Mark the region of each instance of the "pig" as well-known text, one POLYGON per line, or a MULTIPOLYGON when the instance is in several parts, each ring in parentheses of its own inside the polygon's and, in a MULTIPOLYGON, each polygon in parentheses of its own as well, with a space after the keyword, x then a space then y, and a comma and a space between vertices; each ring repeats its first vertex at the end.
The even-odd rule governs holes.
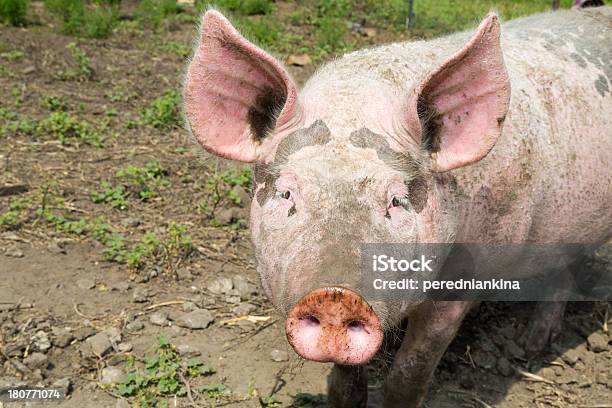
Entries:
MULTIPOLYGON (((307 360, 334 363, 329 380, 328 404, 333 407, 365 407, 367 403, 367 379, 364 367, 379 351, 386 333, 393 333, 403 321, 408 326, 390 368, 385 388, 384 407, 419 407, 423 403, 434 369, 475 301, 384 301, 363 298, 361 287, 360 244, 365 242, 386 243, 550 243, 554 242, 603 243, 612 237, 612 60, 612 8, 605 7, 580 11, 565 11, 536 15, 508 22, 502 30, 499 18, 493 13, 486 16, 477 29, 436 39, 386 45, 347 54, 321 67, 301 90, 278 60, 244 38, 218 10, 210 9, 203 15, 197 44, 185 75, 184 96, 186 123, 194 139, 208 151, 225 158, 254 165, 250 231, 263 291, 285 318, 286 337, 297 354, 307 360)), ((545 348, 559 330, 565 304, 561 301, 538 303, 524 342, 530 350, 545 348)))

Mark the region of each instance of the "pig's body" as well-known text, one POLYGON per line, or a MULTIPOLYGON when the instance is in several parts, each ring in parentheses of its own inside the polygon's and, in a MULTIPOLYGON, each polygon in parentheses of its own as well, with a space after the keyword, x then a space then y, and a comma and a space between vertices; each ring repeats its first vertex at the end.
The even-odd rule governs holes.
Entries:
MULTIPOLYGON (((458 199, 462 201, 463 213, 458 221, 462 231, 456 240, 466 242, 604 242, 612 236, 612 8, 606 7, 581 12, 567 11, 532 16, 503 24, 501 46, 511 83, 512 97, 502 134, 489 154, 480 162, 452 171, 458 186, 458 199)), ((393 44, 349 54, 325 66, 307 83, 303 92, 304 106, 343 106, 340 110, 314 110, 305 114, 305 123, 322 118, 337 139, 348 139, 350 131, 364 127, 385 135, 394 124, 379 119, 391 117, 384 111, 400 108, 388 105, 399 98, 388 95, 406 93, 435 65, 449 56, 467 42, 471 33, 461 33, 433 40, 393 44)))
MULTIPOLYGON (((368 362, 380 347, 383 334, 407 318, 408 328, 386 382, 385 407, 417 407, 422 403, 433 371, 472 304, 467 302, 402 301, 369 301, 361 296, 360 244, 366 242, 576 243, 601 244, 612 237, 612 12, 609 7, 580 12, 562 12, 538 15, 508 23, 502 31, 495 15, 488 16, 474 34, 462 33, 430 41, 395 44, 349 54, 321 68, 300 93, 291 78, 275 59, 241 37, 219 13, 211 10, 204 17, 201 40, 188 71, 185 92, 187 119, 195 137, 205 148, 221 156, 256 164, 251 219, 251 232, 263 288, 276 307, 287 315, 286 332, 291 345, 305 359, 336 362, 330 379, 329 404, 335 407, 365 407, 367 396, 366 378, 360 365, 368 362)), ((526 341, 538 349, 551 339, 563 314, 563 302, 541 303, 526 341)), ((547 273, 545 266, 532 273, 547 273)))

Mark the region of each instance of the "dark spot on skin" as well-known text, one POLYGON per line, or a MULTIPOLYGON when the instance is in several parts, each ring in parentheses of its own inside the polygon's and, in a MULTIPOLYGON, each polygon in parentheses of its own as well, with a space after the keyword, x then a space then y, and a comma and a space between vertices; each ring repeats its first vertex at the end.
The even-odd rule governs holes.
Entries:
POLYGON ((419 176, 407 182, 408 196, 411 204, 416 213, 420 213, 425 207, 427 203, 428 197, 428 188, 426 178, 419 176))
POLYGON ((285 103, 286 99, 286 94, 272 87, 267 86, 257 96, 248 110, 247 117, 251 128, 253 141, 260 143, 275 127, 277 117, 285 103))
POLYGON ((300 150, 305 147, 316 145, 323 145, 328 143, 331 139, 331 133, 325 124, 322 120, 316 120, 310 127, 297 130, 286 136, 279 144, 273 161, 268 164, 257 163, 254 167, 254 188, 259 184, 263 183, 266 185, 257 192, 256 198, 258 203, 262 205, 274 195, 275 189, 274 184, 279 175, 279 166, 286 164, 290 155, 300 150))
POLYGON ((606 93, 610 92, 607 79, 603 75, 599 75, 599 76, 595 82, 595 87, 598 93, 604 98, 606 93))
POLYGON ((497 120, 498 126, 502 126, 505 120, 506 116, 506 115, 503 116, 498 118, 497 120))
POLYGON ((294 204, 289 210, 288 213, 288 217, 289 217, 293 216, 296 212, 296 209, 294 204))
POLYGON ((441 140, 441 136, 442 118, 434 105, 423 96, 420 96, 417 105, 417 112, 421 125, 422 130, 421 143, 426 150, 430 152, 437 152, 440 150, 441 140))
POLYGON ((353 146, 361 148, 371 148, 375 149, 379 159, 395 170, 402 172, 416 172, 419 167, 416 161, 411 156, 396 151, 391 148, 384 137, 373 132, 366 128, 362 128, 362 129, 352 132, 349 139, 350 142, 353 146))
POLYGON ((580 67, 584 69, 585 68, 587 67, 586 61, 578 54, 576 53, 571 53, 570 56, 575 63, 580 67))

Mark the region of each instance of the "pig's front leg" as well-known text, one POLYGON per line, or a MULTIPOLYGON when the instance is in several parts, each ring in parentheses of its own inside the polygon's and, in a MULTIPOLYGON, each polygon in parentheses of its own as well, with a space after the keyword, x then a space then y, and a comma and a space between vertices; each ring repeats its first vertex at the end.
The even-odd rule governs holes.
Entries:
POLYGON ((435 369, 448 346, 455 336, 465 315, 474 304, 473 302, 426 302, 418 307, 408 318, 408 325, 405 336, 395 358, 387 379, 384 403, 384 408, 413 408, 420 407, 425 397, 435 369))
POLYGON ((328 407, 333 408, 365 408, 367 405, 367 380, 365 370, 363 366, 334 365, 328 380, 328 407))

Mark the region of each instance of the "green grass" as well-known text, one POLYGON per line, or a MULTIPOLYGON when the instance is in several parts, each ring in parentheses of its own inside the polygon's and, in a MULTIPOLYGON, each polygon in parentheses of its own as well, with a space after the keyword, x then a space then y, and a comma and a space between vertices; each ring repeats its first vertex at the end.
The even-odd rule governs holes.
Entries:
POLYGON ((163 20, 180 12, 180 9, 175 0, 141 0, 136 11, 136 15, 137 19, 141 24, 150 26, 155 29, 157 29, 162 25, 163 20))
POLYGON ((51 113, 48 117, 40 122, 37 128, 37 133, 42 134, 49 134, 59 140, 62 144, 67 145, 78 143, 85 143, 94 146, 99 147, 103 146, 104 136, 88 122, 80 120, 77 116, 63 111, 51 113))
MULTIPOLYGON (((214 369, 205 365, 198 359, 185 359, 180 356, 175 347, 163 336, 158 336, 157 341, 157 346, 153 354, 145 356, 142 360, 141 367, 136 367, 136 363, 133 357, 128 360, 128 366, 129 372, 123 377, 119 383, 110 386, 110 391, 118 396, 130 398, 133 407, 148 407, 165 408, 169 406, 166 398, 173 396, 186 396, 189 381, 199 377, 209 376, 215 373, 214 369)), ((214 393, 222 394, 225 389, 224 384, 217 384, 209 387, 209 394, 214 393)), ((192 387, 192 392, 205 392, 199 387, 192 387)))
POLYGON ((44 0, 45 8, 61 21, 61 31, 65 34, 77 37, 96 38, 105 38, 109 36, 118 23, 119 2, 112 0, 104 0, 87 3, 82 0, 44 0))
POLYGON ((160 129, 169 129, 182 126, 183 120, 181 110, 182 97, 179 91, 174 90, 167 91, 161 96, 152 101, 149 106, 144 109, 142 113, 142 118, 144 122, 160 129))
POLYGON ((90 59, 82 49, 78 47, 76 43, 73 42, 66 45, 66 46, 72 58, 74 67, 68 68, 57 73, 57 77, 62 80, 70 81, 71 80, 83 81, 92 79, 94 74, 90 59))
POLYGON ((0 21, 6 22, 14 26, 21 26, 25 25, 26 21, 26 16, 28 4, 28 0, 0 0, 0 21))

